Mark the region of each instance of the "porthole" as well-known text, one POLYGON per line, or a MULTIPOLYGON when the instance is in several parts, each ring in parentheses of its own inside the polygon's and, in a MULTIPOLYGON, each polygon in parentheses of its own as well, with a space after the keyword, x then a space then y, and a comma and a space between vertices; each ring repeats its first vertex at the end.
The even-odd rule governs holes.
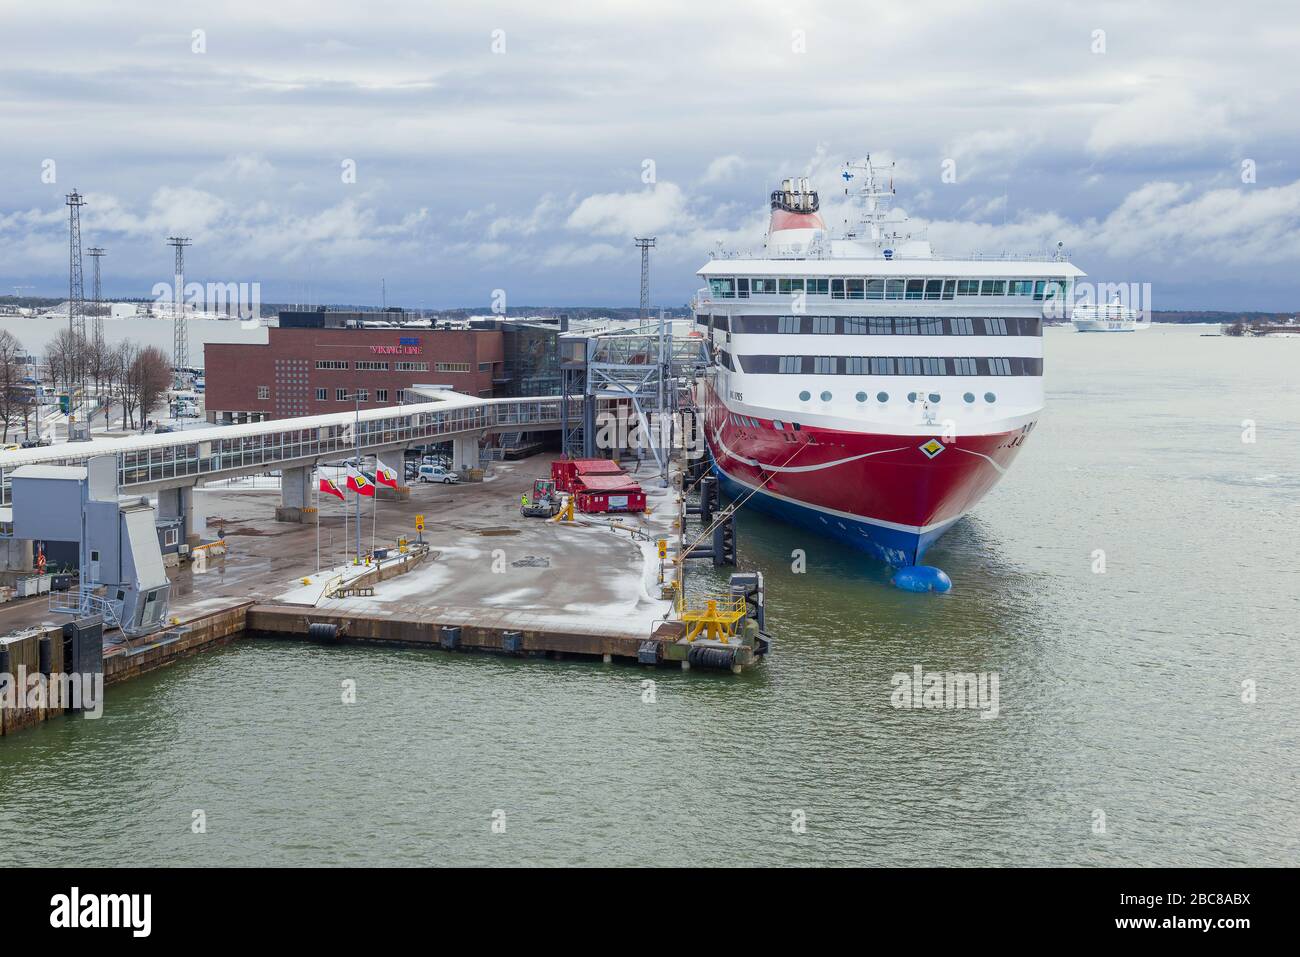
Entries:
POLYGON ((823 391, 820 396, 820 397, 823 402, 830 402, 832 399, 832 393, 828 391, 823 391))
POLYGON ((939 403, 941 400, 941 395, 937 393, 930 393, 928 397, 931 403, 939 403))
POLYGON ((810 401, 811 397, 810 392, 805 390, 799 393, 799 397, 800 401, 805 402, 810 401))
POLYGON ((908 403, 915 403, 917 399, 917 393, 913 392, 909 392, 907 396, 908 403))
POLYGON ((889 399, 889 394, 883 391, 878 393, 876 397, 878 402, 883 403, 887 403, 889 399))
POLYGON ((975 397, 973 393, 968 392, 963 395, 964 401, 969 404, 975 402, 975 397))
POLYGON ((997 398, 995 394, 991 392, 985 392, 984 397, 985 401, 989 403, 995 403, 997 398))
POLYGON ((855 397, 857 402, 862 403, 866 402, 868 397, 866 393, 859 391, 855 397))

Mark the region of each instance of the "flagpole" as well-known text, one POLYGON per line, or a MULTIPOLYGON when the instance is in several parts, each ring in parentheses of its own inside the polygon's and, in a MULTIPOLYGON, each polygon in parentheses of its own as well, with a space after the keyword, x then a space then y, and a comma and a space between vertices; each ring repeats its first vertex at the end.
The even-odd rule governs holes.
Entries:
POLYGON ((316 572, 318 576, 320 572, 320 522, 321 516, 319 508, 320 479, 316 471, 315 467, 313 467, 313 477, 315 480, 315 502, 316 512, 315 516, 317 529, 316 534, 316 572))
POLYGON ((378 478, 379 471, 381 463, 376 455, 376 482, 373 489, 374 494, 372 505, 372 534, 371 553, 373 556, 375 549, 375 541, 377 525, 378 478))

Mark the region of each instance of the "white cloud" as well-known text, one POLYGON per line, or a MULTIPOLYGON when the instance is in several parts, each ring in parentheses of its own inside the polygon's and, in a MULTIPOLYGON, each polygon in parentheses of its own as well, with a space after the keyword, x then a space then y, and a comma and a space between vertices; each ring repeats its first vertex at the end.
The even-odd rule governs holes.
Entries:
POLYGON ((709 164, 702 179, 702 183, 709 184, 719 183, 733 179, 745 166, 745 160, 735 153, 715 158, 709 164))
POLYGON ((619 235, 629 237, 651 234, 667 230, 681 231, 689 225, 693 218, 688 210, 681 188, 670 182, 662 182, 648 188, 632 192, 598 194, 585 197, 567 218, 566 225, 569 229, 582 230, 595 235, 619 235))

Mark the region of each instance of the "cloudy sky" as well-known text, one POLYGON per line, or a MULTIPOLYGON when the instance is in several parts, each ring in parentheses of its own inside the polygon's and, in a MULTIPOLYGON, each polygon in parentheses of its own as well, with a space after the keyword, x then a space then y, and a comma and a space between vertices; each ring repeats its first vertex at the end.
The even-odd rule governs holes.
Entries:
POLYGON ((1300 5, 1290 2, 1121 2, 921 0, 862 2, 419 2, 82 2, 0 0, 0 293, 67 294, 67 191, 82 191, 84 245, 103 245, 106 293, 142 296, 171 273, 167 234, 192 236, 188 279, 261 283, 263 300, 378 303, 383 278, 391 305, 484 306, 496 288, 513 304, 636 304, 640 269, 632 236, 655 234, 651 297, 657 304, 684 304, 711 249, 761 246, 768 192, 782 175, 809 175, 825 194, 830 225, 841 219, 839 164, 866 153, 897 162, 898 205, 944 254, 1040 250, 1063 242, 1077 264, 1099 281, 1151 282, 1155 308, 1300 309, 1300 69, 1300 5))

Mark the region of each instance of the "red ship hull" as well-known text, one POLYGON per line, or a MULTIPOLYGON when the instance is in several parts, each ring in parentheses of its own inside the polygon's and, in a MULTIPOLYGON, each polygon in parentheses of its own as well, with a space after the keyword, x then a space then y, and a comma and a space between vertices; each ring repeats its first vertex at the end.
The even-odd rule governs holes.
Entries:
POLYGON ((1011 465, 1035 423, 1033 418, 1011 431, 985 435, 959 436, 946 441, 929 434, 896 435, 834 430, 804 425, 796 429, 788 421, 778 430, 771 419, 758 419, 758 429, 749 424, 753 416, 733 416, 710 394, 706 417, 706 435, 711 458, 729 494, 756 508, 846 542, 897 566, 917 564, 926 550, 938 537, 980 501, 1011 465))

